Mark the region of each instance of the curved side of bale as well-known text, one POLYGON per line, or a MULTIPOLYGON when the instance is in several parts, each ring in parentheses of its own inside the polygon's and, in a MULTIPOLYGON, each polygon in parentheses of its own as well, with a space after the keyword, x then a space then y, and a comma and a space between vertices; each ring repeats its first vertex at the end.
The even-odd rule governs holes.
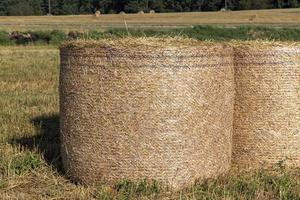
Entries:
POLYGON ((232 49, 224 45, 201 43, 191 46, 196 41, 184 40, 161 40, 157 39, 137 40, 124 39, 119 41, 81 42, 75 42, 67 44, 61 48, 60 97, 62 156, 65 169, 69 176, 74 180, 89 184, 102 180, 112 183, 125 178, 136 180, 145 178, 157 180, 174 188, 178 189, 191 184, 197 179, 213 177, 227 171, 230 167, 232 134, 234 87, 232 49))
POLYGON ((269 168, 279 164, 294 167, 300 167, 300 46, 290 44, 268 43, 251 43, 249 44, 242 44, 235 48, 235 74, 236 90, 233 145, 233 164, 241 168, 269 168))

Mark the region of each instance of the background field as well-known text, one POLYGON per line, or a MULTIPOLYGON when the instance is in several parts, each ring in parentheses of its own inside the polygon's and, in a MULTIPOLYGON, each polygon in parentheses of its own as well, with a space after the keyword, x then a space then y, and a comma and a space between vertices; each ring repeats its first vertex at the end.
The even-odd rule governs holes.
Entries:
POLYGON ((137 14, 127 14, 123 15, 117 14, 104 14, 99 17, 95 17, 91 15, 61 16, 32 16, 12 17, 0 16, 0 28, 6 30, 41 30, 46 29, 75 30, 77 31, 91 29, 103 30, 108 28, 117 27, 124 27, 126 22, 128 27, 177 27, 199 25, 199 24, 206 25, 210 24, 234 26, 239 25, 270 25, 278 27, 287 26, 299 26, 300 20, 300 9, 278 9, 274 10, 263 10, 241 11, 217 12, 200 12, 178 13, 137 14))

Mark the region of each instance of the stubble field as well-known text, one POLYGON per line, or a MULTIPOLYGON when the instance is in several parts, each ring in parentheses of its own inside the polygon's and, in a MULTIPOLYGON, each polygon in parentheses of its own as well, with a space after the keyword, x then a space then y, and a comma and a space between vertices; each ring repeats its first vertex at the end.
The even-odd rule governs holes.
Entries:
POLYGON ((82 31, 84 30, 91 29, 104 30, 108 28, 125 27, 123 26, 144 28, 155 27, 176 27, 200 25, 225 25, 229 26, 246 25, 268 25, 277 27, 296 26, 300 26, 300 9, 278 9, 274 10, 263 10, 241 11, 217 12, 200 12, 178 13, 134 14, 127 14, 123 15, 119 14, 105 14, 95 18, 93 15, 45 16, 34 16, 10 17, 0 16, 0 29, 13 31, 20 30, 47 30, 51 29, 70 30, 82 31))

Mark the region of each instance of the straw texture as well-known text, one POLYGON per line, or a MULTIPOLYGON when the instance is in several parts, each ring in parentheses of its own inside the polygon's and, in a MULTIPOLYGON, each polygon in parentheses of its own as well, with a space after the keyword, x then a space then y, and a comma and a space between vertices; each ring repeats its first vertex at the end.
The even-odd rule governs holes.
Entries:
POLYGON ((71 42, 64 45, 61 50, 60 96, 62 156, 64 166, 68 175, 74 180, 89 184, 102 180, 112 183, 124 178, 135 180, 146 178, 157 180, 177 189, 190 185, 194 180, 216 176, 228 170, 231 162, 234 88, 233 49, 223 44, 202 43, 186 39, 150 39, 123 39, 112 41, 105 40, 97 42, 71 42))
POLYGON ((300 46, 295 44, 263 42, 255 42, 253 43, 244 43, 235 46, 234 54, 236 91, 235 104, 234 126, 233 147, 233 164, 241 168, 267 168, 275 166, 277 164, 295 167, 300 167, 300 66, 300 46))

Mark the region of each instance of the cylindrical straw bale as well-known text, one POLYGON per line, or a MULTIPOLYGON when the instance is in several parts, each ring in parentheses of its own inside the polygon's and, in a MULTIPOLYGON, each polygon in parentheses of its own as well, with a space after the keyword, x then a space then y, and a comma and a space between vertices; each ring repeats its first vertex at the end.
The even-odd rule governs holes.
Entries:
POLYGON ((251 42, 237 45, 234 51, 236 92, 235 105, 233 147, 233 164, 241 168, 271 168, 277 165, 283 165, 293 167, 300 167, 300 63, 300 45, 283 43, 261 42, 251 42))
POLYGON ((232 48, 222 44, 204 43, 186 39, 121 39, 112 41, 104 40, 95 42, 81 41, 66 43, 61 49, 60 97, 62 157, 64 166, 67 173, 73 180, 89 184, 104 180, 112 184, 121 179, 137 180, 142 179, 156 180, 177 189, 190 185, 197 179, 214 177, 229 169, 231 160, 234 87, 232 48))
POLYGON ((99 11, 96 11, 94 15, 95 17, 99 17, 101 15, 101 11, 97 10, 99 11))

